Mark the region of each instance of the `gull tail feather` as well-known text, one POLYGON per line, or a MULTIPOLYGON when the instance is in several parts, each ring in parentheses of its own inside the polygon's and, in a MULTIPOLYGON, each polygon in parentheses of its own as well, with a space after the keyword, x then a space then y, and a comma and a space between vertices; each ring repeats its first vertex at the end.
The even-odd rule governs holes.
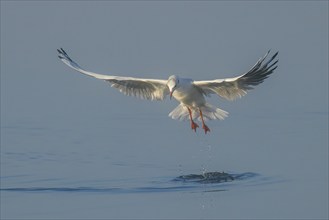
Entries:
POLYGON ((179 104, 173 111, 169 113, 169 117, 170 117, 175 120, 179 120, 181 121, 185 120, 189 118, 189 113, 187 107, 183 104, 179 104))
MULTIPOLYGON (((207 102, 204 106, 200 107, 201 110, 203 114, 203 118, 206 120, 223 120, 228 116, 228 112, 225 111, 219 108, 217 108, 208 103, 207 102)), ((169 117, 170 117, 175 120, 179 120, 181 121, 189 119, 189 115, 188 108, 183 104, 179 104, 173 111, 169 113, 169 117)), ((192 107, 188 107, 192 110, 192 119, 194 120, 199 119, 197 120, 201 121, 201 118, 199 112, 199 108, 192 107)))
MULTIPOLYGON (((203 114, 203 118, 206 120, 223 120, 228 116, 228 112, 225 111, 219 108, 215 107, 208 103, 206 103, 205 106, 201 107, 201 110, 203 114)), ((199 120, 201 120, 201 117, 198 117, 199 120)))

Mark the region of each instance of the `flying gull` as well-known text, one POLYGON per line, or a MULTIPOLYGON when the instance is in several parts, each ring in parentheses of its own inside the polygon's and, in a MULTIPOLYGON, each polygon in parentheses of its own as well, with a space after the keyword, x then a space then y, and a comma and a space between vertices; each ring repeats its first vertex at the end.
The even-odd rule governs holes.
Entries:
POLYGON ((180 103, 169 115, 171 118, 180 120, 189 119, 191 123, 191 128, 195 131, 199 127, 195 120, 200 120, 205 134, 210 131, 209 127, 205 124, 205 120, 214 120, 218 119, 223 120, 229 113, 206 102, 205 97, 215 94, 228 100, 234 100, 247 94, 247 91, 252 89, 257 85, 263 82, 277 67, 278 58, 276 59, 278 52, 265 62, 270 50, 266 53, 264 57, 260 58, 254 66, 246 73, 236 77, 223 79, 197 81, 186 78, 182 78, 176 75, 169 76, 168 80, 156 79, 150 79, 104 75, 88 71, 82 68, 68 56, 68 54, 62 48, 57 50, 61 61, 73 69, 83 74, 109 82, 111 86, 117 89, 126 95, 139 97, 139 98, 151 100, 163 100, 168 94, 171 100, 172 96, 180 103))

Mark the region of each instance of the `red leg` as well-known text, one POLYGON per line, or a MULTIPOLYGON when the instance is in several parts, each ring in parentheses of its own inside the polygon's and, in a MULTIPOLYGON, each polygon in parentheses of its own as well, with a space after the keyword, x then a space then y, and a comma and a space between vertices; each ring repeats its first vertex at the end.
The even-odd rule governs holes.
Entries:
POLYGON ((209 131, 210 133, 210 130, 207 125, 205 125, 202 112, 203 111, 199 110, 200 111, 200 115, 202 122, 202 128, 204 129, 205 133, 205 134, 209 131))
POLYGON ((191 127, 196 133, 196 128, 200 127, 193 121, 192 117, 192 113, 189 107, 187 107, 189 112, 190 119, 191 123, 191 127))

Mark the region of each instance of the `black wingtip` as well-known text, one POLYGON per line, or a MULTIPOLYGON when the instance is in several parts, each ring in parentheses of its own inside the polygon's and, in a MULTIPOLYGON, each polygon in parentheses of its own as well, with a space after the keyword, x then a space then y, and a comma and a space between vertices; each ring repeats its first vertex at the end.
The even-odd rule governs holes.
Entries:
POLYGON ((272 60, 273 59, 278 55, 279 51, 278 51, 272 56, 272 60))
POLYGON ((63 48, 59 48, 61 49, 57 49, 58 52, 60 56, 59 55, 60 59, 66 59, 72 62, 74 62, 72 60, 68 55, 63 48))
POLYGON ((63 48, 60 48, 63 54, 67 55, 67 54, 63 48))

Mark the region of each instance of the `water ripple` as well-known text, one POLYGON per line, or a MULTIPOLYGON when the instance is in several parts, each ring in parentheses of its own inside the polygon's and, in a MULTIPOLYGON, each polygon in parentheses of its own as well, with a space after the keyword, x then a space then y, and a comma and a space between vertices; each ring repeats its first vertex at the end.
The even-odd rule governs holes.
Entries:
POLYGON ((170 192, 189 192, 194 191, 211 192, 216 192, 225 191, 232 186, 231 182, 238 183, 239 181, 241 186, 243 182, 248 183, 253 182, 259 184, 266 184, 267 178, 263 177, 259 174, 250 172, 238 174, 230 174, 222 172, 206 172, 208 173, 183 175, 175 178, 169 181, 159 182, 153 182, 153 186, 139 187, 129 187, 125 188, 115 187, 84 187, 80 186, 76 187, 23 187, 1 188, 0 191, 17 192, 52 192, 75 193, 113 193, 117 194, 128 193, 147 193, 170 192))
POLYGON ((170 187, 147 187, 125 188, 105 188, 83 187, 31 187, 23 188, 25 187, 17 188, 4 188, 0 189, 1 191, 22 192, 82 192, 103 193, 145 193, 164 192, 168 192, 181 191, 189 189, 198 188, 195 186, 174 186, 170 187))

